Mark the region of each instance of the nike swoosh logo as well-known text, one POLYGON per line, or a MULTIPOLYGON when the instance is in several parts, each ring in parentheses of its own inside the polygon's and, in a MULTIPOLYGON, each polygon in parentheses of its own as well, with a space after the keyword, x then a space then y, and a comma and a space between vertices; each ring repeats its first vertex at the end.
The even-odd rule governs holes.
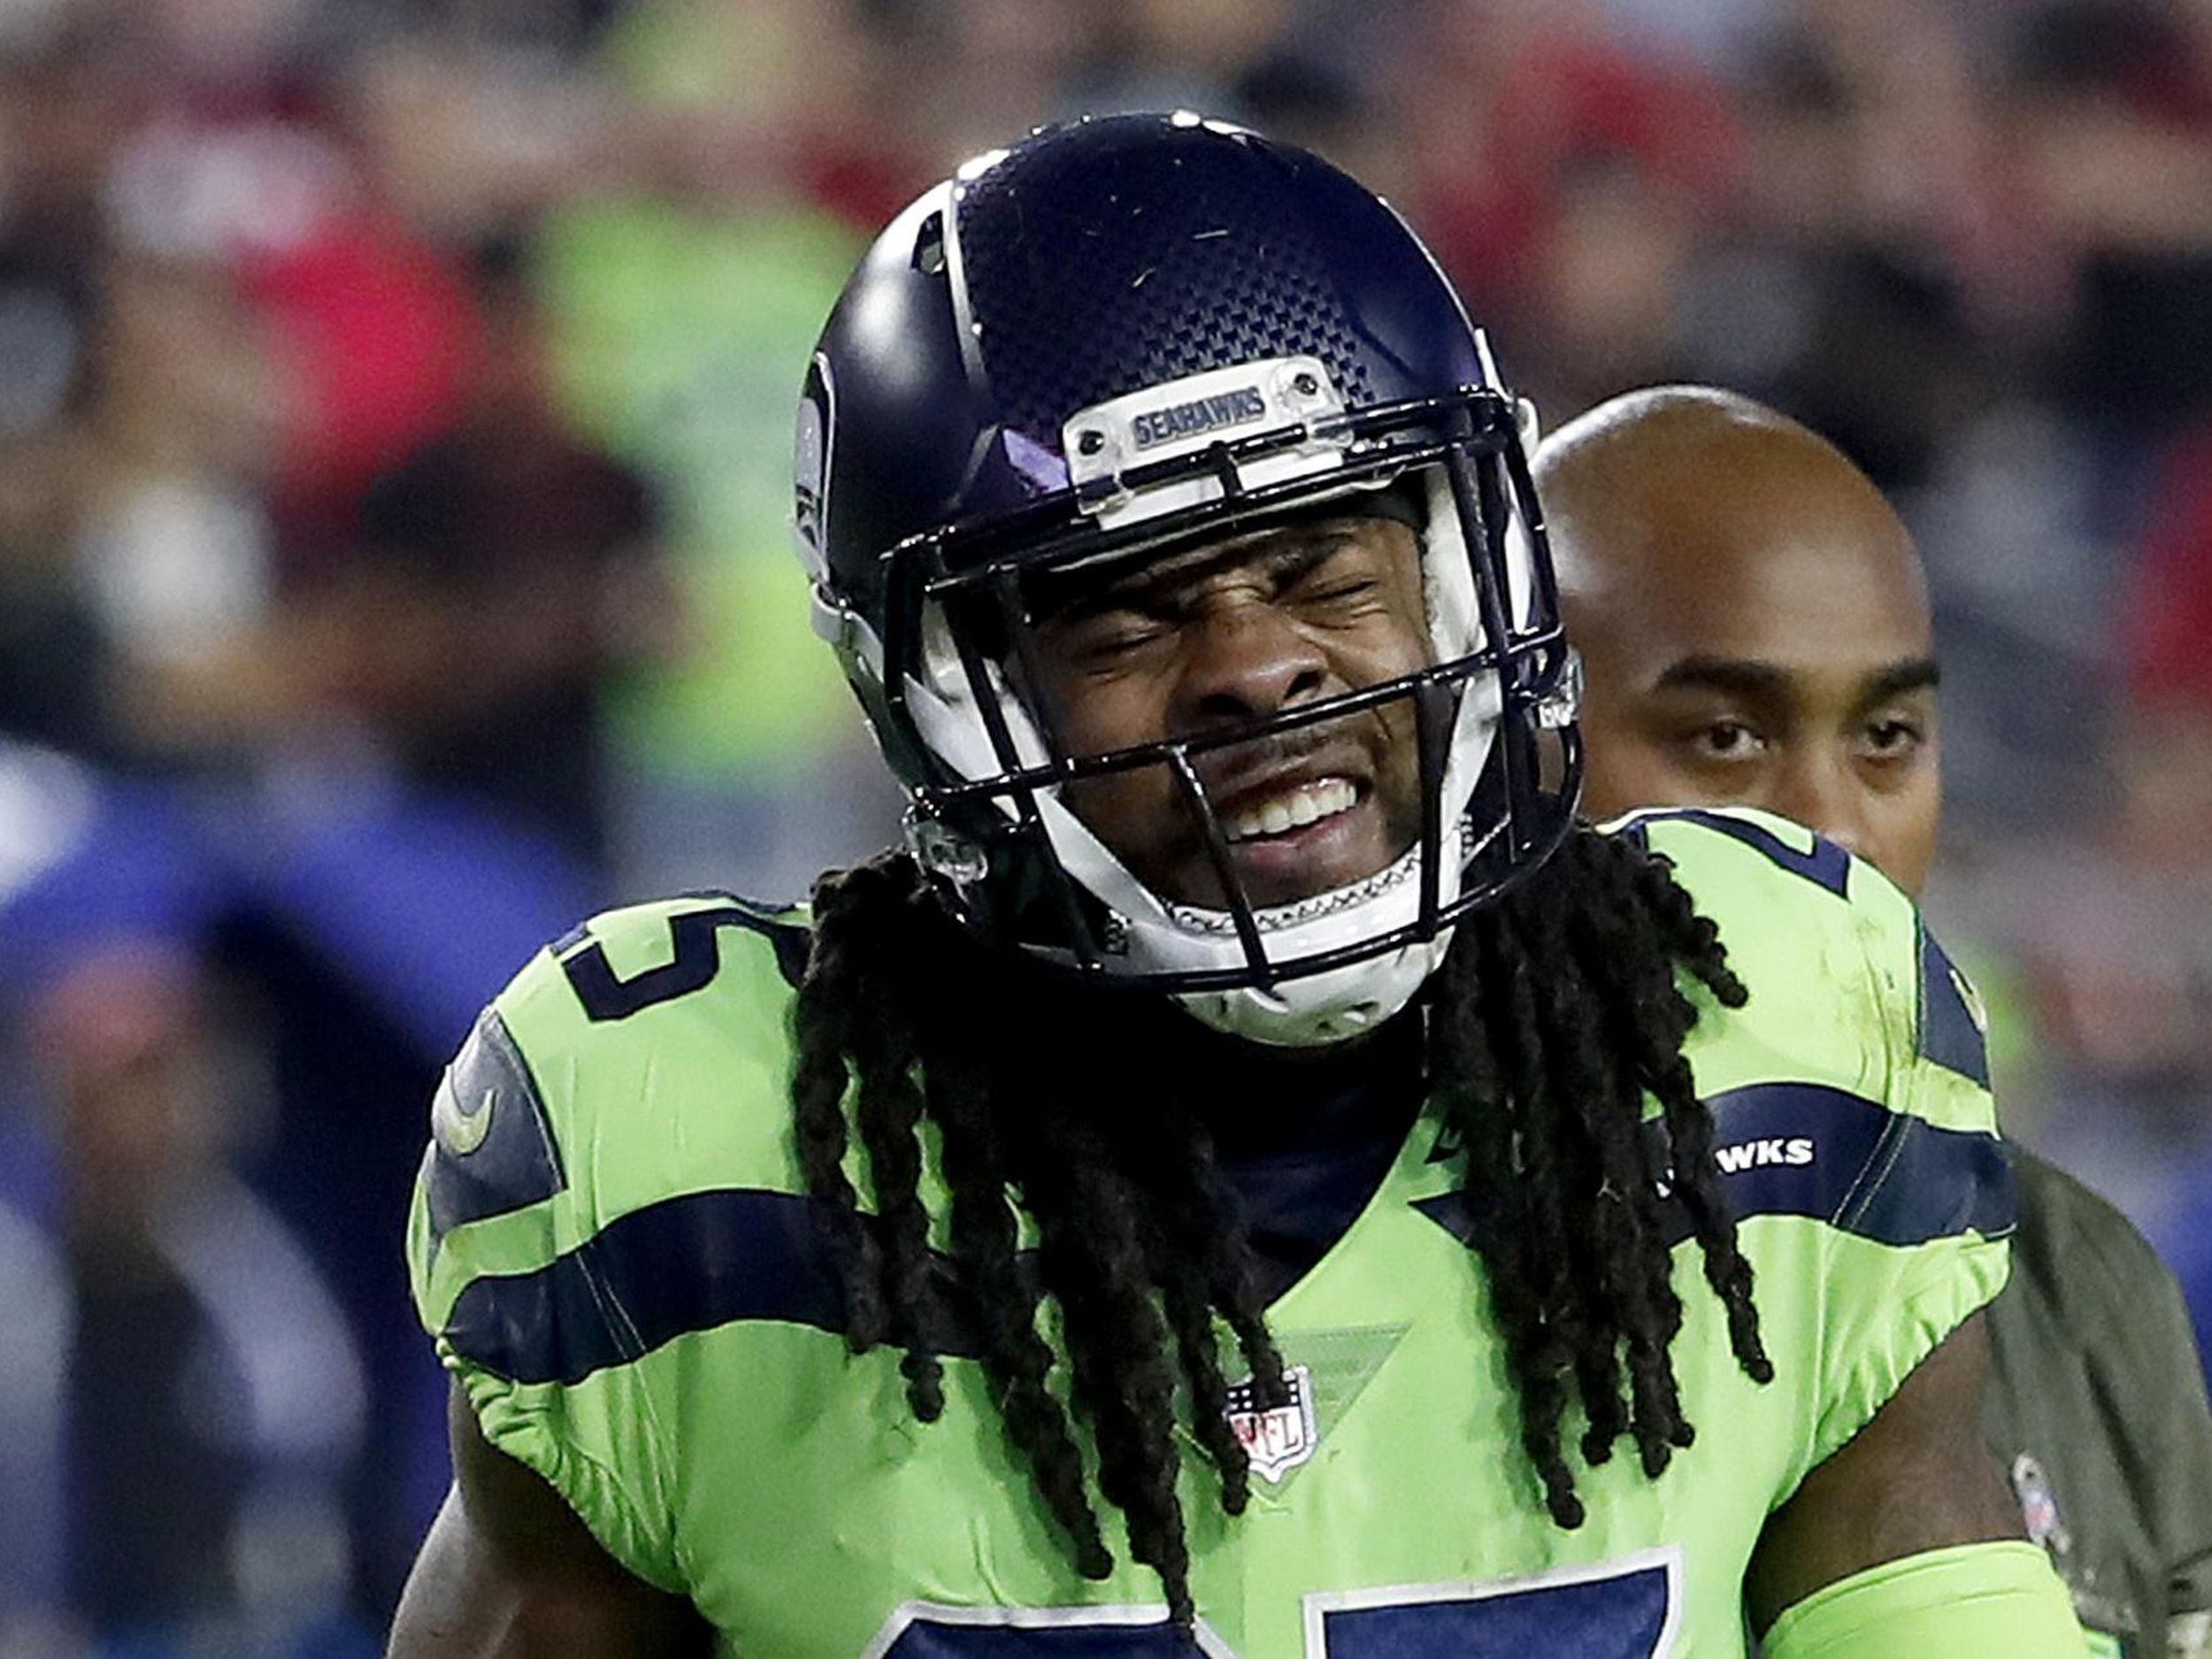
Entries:
POLYGON ((434 1133, 442 1149, 453 1157, 465 1157, 477 1149, 483 1142, 490 1129, 497 1092, 487 1087, 474 1111, 464 1110, 450 1077, 442 1081, 434 1098, 432 1116, 434 1133))

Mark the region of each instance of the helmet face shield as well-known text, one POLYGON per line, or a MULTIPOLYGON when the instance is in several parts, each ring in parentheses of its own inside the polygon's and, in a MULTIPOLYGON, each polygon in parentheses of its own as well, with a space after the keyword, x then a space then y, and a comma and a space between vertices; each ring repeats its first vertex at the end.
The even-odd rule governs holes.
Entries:
POLYGON ((1579 765, 1571 725, 1575 684, 1513 403, 1434 262, 1386 204, 1317 158, 1232 127, 1181 116, 1117 118, 1049 130, 972 165, 893 222, 856 273, 817 351, 800 414, 797 524, 821 631, 836 643, 885 756, 909 791, 910 844, 956 915, 978 931, 1094 977, 1167 990, 1210 1023, 1271 1042, 1330 1041, 1396 1012, 1440 959, 1454 921, 1538 864, 1570 826, 1579 765), (1118 582, 1145 584, 1313 523, 1397 521, 1347 534, 1391 559, 1392 649, 1341 653, 1294 695, 1159 709, 1151 721, 1102 721, 1068 662, 1067 616, 1118 582))

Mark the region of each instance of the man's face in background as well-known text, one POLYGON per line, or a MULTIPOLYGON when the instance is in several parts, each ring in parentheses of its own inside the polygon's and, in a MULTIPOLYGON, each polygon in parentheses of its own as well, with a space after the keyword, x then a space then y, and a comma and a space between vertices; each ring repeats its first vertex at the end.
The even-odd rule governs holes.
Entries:
POLYGON ((1919 560, 1903 525, 1863 474, 1818 437, 1746 401, 1682 390, 1618 398, 1560 431, 1540 450, 1536 473, 1560 571, 1568 634, 1585 656, 1586 813, 1599 819, 1640 806, 1747 805, 1803 823, 1865 858, 1916 895, 1933 860, 1939 811, 1939 752, 1932 624, 1919 560))

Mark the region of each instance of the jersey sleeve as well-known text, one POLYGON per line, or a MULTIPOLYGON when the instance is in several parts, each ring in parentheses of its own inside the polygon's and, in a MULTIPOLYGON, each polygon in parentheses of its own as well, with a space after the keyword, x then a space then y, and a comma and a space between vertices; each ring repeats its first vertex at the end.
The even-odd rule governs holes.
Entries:
POLYGON ((1707 1006, 1690 1050, 1700 1091, 1712 1109, 1722 1182, 1757 1279, 1755 1296, 1781 1386, 1796 1391, 1804 1444, 1790 1486, 1856 1433, 1935 1346, 2002 1288, 2016 1214, 2010 1172, 1996 1131, 1979 1002, 1909 900, 1874 868, 1786 819, 1737 809, 1641 815, 1624 827, 1668 860, 1719 934, 1750 996, 1740 1011, 1707 1006))
POLYGON ((1766 1659, 1890 1659, 1898 1655, 1942 1655, 1947 1659, 2081 1659, 2086 1649, 2062 1584, 2039 1550, 2021 1540, 1992 1540, 1931 1550, 1865 1569, 1816 1592, 1782 1614, 1762 1644, 1766 1659))
POLYGON ((701 898, 641 907, 596 918, 539 954, 484 1011, 441 1079, 431 1104, 432 1137, 415 1186, 406 1245, 417 1312, 491 1443, 552 1484, 614 1559, 650 1585, 681 1594, 687 1579, 673 1524, 678 1475, 662 1436, 672 1371, 641 1363, 667 1343, 634 1288, 683 1250, 666 1223, 690 1194, 776 1179, 785 1171, 783 1018, 805 942, 803 928, 724 899, 701 898))

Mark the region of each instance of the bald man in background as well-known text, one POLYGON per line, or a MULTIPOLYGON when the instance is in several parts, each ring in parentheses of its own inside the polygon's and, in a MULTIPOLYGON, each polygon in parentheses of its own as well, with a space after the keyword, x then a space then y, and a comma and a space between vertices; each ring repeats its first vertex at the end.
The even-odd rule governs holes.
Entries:
MULTIPOLYGON (((1569 634, 1585 656, 1586 812, 1601 818, 1641 806, 1749 805, 1795 818, 1858 854, 1917 898, 1934 857, 1940 791, 1936 662, 1924 573, 1909 533, 1875 487, 1831 443, 1770 409, 1728 393, 1682 386, 1632 393, 1599 405, 1543 443, 1534 466, 1557 565, 1569 634)), ((2047 1548, 2070 1586, 2093 1653, 2133 1659, 2204 1659, 2212 1655, 2212 1411, 2176 1279, 2120 1212, 2055 1168, 2012 1146, 2021 1208, 2012 1280, 1986 1316, 1993 1363, 1984 1433, 2020 1502, 2026 1532, 2047 1548)))

